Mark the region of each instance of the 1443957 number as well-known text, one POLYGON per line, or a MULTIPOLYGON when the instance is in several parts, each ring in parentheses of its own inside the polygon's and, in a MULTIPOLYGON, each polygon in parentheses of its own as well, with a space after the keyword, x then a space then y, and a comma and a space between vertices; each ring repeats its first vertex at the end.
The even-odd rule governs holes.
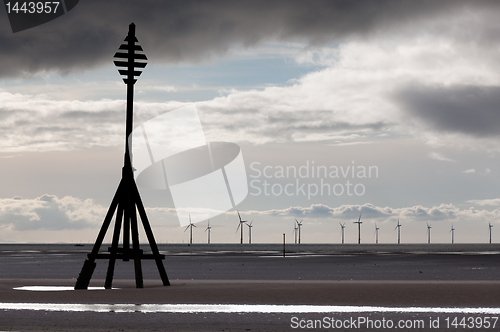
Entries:
POLYGON ((463 318, 455 317, 445 317, 446 325, 446 329, 456 328, 454 329, 461 328, 469 328, 484 329, 495 328, 499 317, 461 317, 463 318))
POLYGON ((38 14, 46 13, 47 14, 56 13, 57 10, 60 3, 59 1, 39 1, 37 2, 10 2, 6 3, 7 10, 8 14, 12 13, 33 14, 37 13, 38 14))

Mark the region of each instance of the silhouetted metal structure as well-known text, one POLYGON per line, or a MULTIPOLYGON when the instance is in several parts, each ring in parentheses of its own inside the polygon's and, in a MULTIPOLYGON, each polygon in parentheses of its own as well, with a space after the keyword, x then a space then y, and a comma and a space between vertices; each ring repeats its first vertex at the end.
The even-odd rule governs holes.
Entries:
POLYGON ((251 238, 251 232, 253 225, 252 227, 253 221, 253 219, 250 223, 249 225, 248 223, 246 224, 249 228, 249 244, 251 244, 252 243, 251 238))
POLYGON ((398 233, 397 232, 398 236, 398 243, 399 245, 401 241, 400 234, 400 229, 401 225, 399 220, 398 218, 398 222, 396 227, 394 228, 397 229, 398 233))
POLYGON ((450 232, 452 237, 451 236, 452 242, 451 242, 453 245, 454 241, 454 234, 455 228, 453 226, 453 222, 451 228, 450 232))
POLYGON ((191 245, 193 242, 193 227, 197 227, 191 222, 190 214, 189 216, 189 221, 190 221, 189 225, 186 228, 184 232, 186 232, 190 227, 190 239, 189 244, 191 245))
POLYGON ((296 224, 295 220, 294 222, 294 232, 293 230, 294 236, 295 238, 294 243, 297 244, 298 226, 296 224))
POLYGON ((489 224, 489 242, 491 245, 492 241, 492 230, 493 224, 492 226, 490 222, 489 224))
POLYGON ((345 223, 343 224, 339 222, 339 223, 341 227, 341 243, 344 244, 344 239, 345 227, 345 223))
POLYGON ((147 56, 141 53, 143 50, 135 36, 135 24, 131 23, 129 27, 128 35, 125 39, 126 43, 122 44, 114 57, 118 60, 113 62, 119 69, 119 73, 125 76, 123 79, 127 87, 126 130, 124 166, 122 170, 122 178, 105 218, 93 248, 83 266, 74 289, 87 289, 96 265, 95 259, 105 259, 109 260, 105 284, 105 288, 111 289, 116 259, 121 259, 125 261, 134 260, 136 285, 137 289, 143 287, 143 281, 141 259, 154 259, 164 286, 170 285, 169 280, 162 261, 166 256, 160 254, 155 240, 134 178, 130 152, 132 142, 129 138, 132 131, 133 121, 133 108, 134 86, 136 79, 142 72, 136 69, 146 67, 147 56), (139 213, 152 253, 146 255, 140 248, 137 215, 139 213), (108 252, 99 252, 101 246, 116 210, 116 217, 111 247, 108 248, 108 252), (123 236, 122 247, 119 247, 119 240, 123 223, 123 236), (130 245, 130 237, 132 237, 132 249, 130 245))
POLYGON ((431 242, 431 227, 432 229, 431 224, 430 226, 427 222, 428 239, 428 244, 432 243, 431 242))
POLYGON ((206 243, 210 244, 210 242, 211 228, 212 228, 209 223, 210 221, 209 219, 208 222, 207 227, 205 231, 206 233, 208 230, 208 242, 206 243))
POLYGON ((301 230, 303 219, 301 219, 300 223, 296 218, 295 220, 297 224, 298 230, 298 244, 302 243, 301 242, 301 230))
POLYGON ((353 223, 358 224, 358 244, 362 243, 361 242, 361 239, 360 234, 361 234, 360 230, 360 226, 362 222, 360 221, 361 215, 361 211, 360 214, 359 218, 357 222, 353 222, 353 223))
POLYGON ((243 244, 243 224, 248 222, 244 220, 243 221, 239 213, 239 211, 237 211, 239 219, 239 224, 237 228, 236 233, 241 227, 241 233, 240 244, 243 244))

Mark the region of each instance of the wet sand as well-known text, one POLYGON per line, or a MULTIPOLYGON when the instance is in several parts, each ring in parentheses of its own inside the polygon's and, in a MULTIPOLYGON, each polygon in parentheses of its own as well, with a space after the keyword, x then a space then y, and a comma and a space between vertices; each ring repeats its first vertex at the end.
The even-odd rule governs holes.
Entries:
MULTIPOLYGON (((415 250, 405 252, 375 253, 369 250, 346 253, 324 254, 332 247, 323 247, 321 252, 291 253, 283 259, 274 251, 238 252, 234 249, 223 252, 209 253, 201 248, 196 252, 193 247, 179 251, 166 256, 165 264, 172 284, 169 288, 161 285, 154 265, 144 261, 145 288, 136 290, 133 278, 133 262, 120 262, 117 266, 113 290, 33 292, 13 289, 22 286, 73 286, 88 249, 79 247, 72 250, 0 250, 0 298, 2 303, 49 303, 80 304, 137 304, 139 309, 141 304, 231 304, 312 305, 412 307, 447 307, 498 308, 500 304, 500 257, 493 248, 487 255, 483 250, 476 252, 423 253, 415 250)), ((9 309, 0 312, 0 330, 35 331, 292 331, 291 318, 316 320, 324 317, 326 313, 183 313, 161 312, 152 313, 134 312, 83 312, 15 310, 9 309)), ((374 319, 440 319, 442 324, 449 315, 426 313, 368 313, 374 319)), ((97 261, 98 265, 90 286, 103 286, 107 262, 97 261)), ((361 313, 330 313, 338 319, 352 319, 361 313)), ((436 330, 426 326, 419 331, 436 330)), ((458 328, 464 332, 478 329, 458 328)), ((357 328, 349 331, 369 330, 357 328)), ((321 331, 330 329, 309 329, 321 331)))
MULTIPOLYGON (((161 303, 180 304, 229 304, 314 305, 401 306, 433 306, 437 307, 476 306, 495 307, 499 305, 500 281, 324 281, 300 281, 278 280, 269 281, 257 280, 248 281, 236 280, 212 280, 208 281, 190 280, 173 280, 170 286, 162 286, 159 280, 146 280, 144 289, 137 289, 133 280, 115 280, 113 285, 116 289, 106 290, 72 291, 34 291, 14 290, 15 287, 30 286, 74 286, 73 280, 41 279, 0 279, 0 297, 3 302, 30 303, 112 303, 157 304, 161 303)), ((104 280, 92 280, 91 286, 103 286, 104 280)))
MULTIPOLYGON (((165 287, 155 280, 146 280, 144 289, 136 289, 132 280, 115 280, 115 286, 120 289, 84 291, 58 291, 38 292, 14 290, 14 287, 32 285, 72 285, 71 280, 13 279, 2 279, 0 283, 0 297, 4 303, 65 303, 69 307, 76 303, 136 304, 138 312, 81 312, 14 310, 5 310, 1 313, 0 329, 24 331, 291 331, 292 318, 316 320, 331 317, 338 319, 358 319, 362 315, 372 319, 401 320, 419 320, 440 319, 442 325, 447 317, 481 317, 485 315, 456 315, 425 313, 277 313, 144 313, 139 311, 140 304, 166 303, 193 304, 244 304, 329 305, 411 307, 499 307, 500 282, 494 281, 240 281, 197 281, 185 280, 173 281, 171 287, 165 287)), ((103 280, 93 280, 93 285, 102 285, 103 280)), ((367 331, 371 329, 355 328, 350 331, 367 331)), ((419 331, 434 330, 424 328, 419 331)), ((329 329, 315 329, 323 331, 329 329)))

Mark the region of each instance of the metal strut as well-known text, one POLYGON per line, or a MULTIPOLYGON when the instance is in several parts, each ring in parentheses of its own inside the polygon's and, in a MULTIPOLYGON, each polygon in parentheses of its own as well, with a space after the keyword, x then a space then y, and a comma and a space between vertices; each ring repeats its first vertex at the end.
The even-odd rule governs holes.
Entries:
POLYGON ((136 287, 143 288, 143 280, 141 260, 146 259, 154 259, 164 286, 170 286, 169 280, 162 261, 166 256, 160 254, 150 225, 134 178, 130 150, 132 142, 131 137, 133 122, 133 107, 134 85, 142 72, 137 69, 147 67, 147 58, 145 54, 141 53, 143 50, 135 36, 135 24, 131 23, 129 27, 129 32, 125 39, 127 43, 121 45, 118 52, 114 55, 115 59, 114 63, 117 67, 126 69, 119 69, 119 73, 125 76, 123 79, 127 87, 126 131, 124 165, 122 169, 122 178, 107 213, 95 243, 84 264, 75 285, 75 289, 87 289, 96 265, 95 259, 105 259, 109 261, 104 288, 110 289, 112 285, 115 263, 118 258, 124 261, 134 260, 136 287), (137 213, 138 212, 150 246, 152 253, 147 254, 140 250, 137 213), (111 247, 105 252, 99 252, 101 246, 116 211, 116 216, 111 247), (123 225, 123 234, 122 247, 119 246, 119 240, 122 227, 123 225), (130 249, 130 237, 132 241, 132 246, 130 249))

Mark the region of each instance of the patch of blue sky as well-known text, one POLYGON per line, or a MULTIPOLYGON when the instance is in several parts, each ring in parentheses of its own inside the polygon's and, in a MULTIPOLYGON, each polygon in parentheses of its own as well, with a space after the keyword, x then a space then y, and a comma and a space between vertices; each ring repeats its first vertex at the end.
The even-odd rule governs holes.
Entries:
POLYGON ((104 65, 91 70, 81 70, 68 73, 49 72, 45 72, 14 79, 6 79, 0 80, 0 89, 7 92, 31 95, 45 95, 50 98, 56 100, 89 100, 112 99, 125 99, 124 84, 111 60, 108 66, 104 65))
MULTIPOLYGON (((308 62, 300 62, 295 61, 303 45, 291 44, 265 44, 256 48, 235 50, 226 56, 198 64, 155 64, 150 62, 143 72, 136 86, 136 100, 159 102, 169 101, 194 102, 213 99, 230 90, 261 90, 268 86, 283 86, 289 84, 309 72, 321 69, 321 65, 308 62)), ((70 99, 89 100, 112 99, 124 99, 125 95, 123 82, 110 58, 109 65, 105 64, 89 70, 74 71, 66 74, 47 72, 16 79, 4 79, 0 81, 0 89, 14 93, 44 94, 59 100, 70 99)))
POLYGON ((254 89, 261 90, 268 86, 283 86, 320 67, 308 65, 300 65, 288 58, 268 58, 266 59, 231 59, 219 61, 215 64, 183 66, 155 66, 151 72, 143 74, 146 81, 141 86, 141 98, 160 102, 173 99, 184 102, 194 102, 212 99, 219 96, 228 90, 250 90, 254 89))

